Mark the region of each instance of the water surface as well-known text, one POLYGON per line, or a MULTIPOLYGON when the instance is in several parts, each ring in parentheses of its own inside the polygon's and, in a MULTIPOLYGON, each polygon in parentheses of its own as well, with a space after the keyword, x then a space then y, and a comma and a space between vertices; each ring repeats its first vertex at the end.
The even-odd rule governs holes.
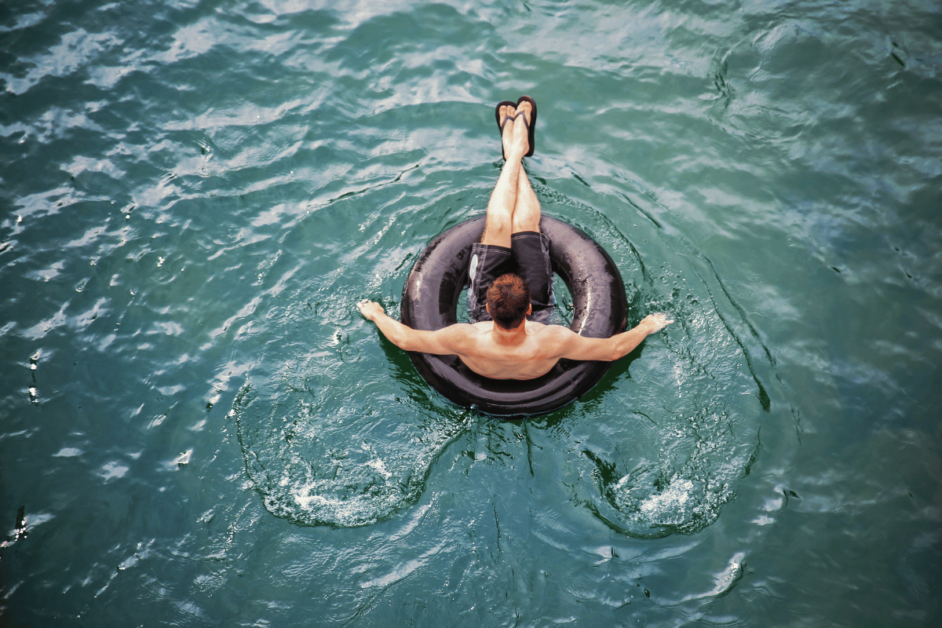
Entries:
POLYGON ((800 2, 509 3, 93 2, 26 2, 0 8, 0 337, 4 377, 0 389, 0 617, 5 625, 639 625, 939 625, 942 557, 942 306, 939 203, 942 178, 942 15, 934 3, 800 2), (538 101, 537 153, 526 165, 544 212, 584 229, 609 251, 624 276, 634 324, 650 311, 669 311, 678 323, 648 340, 582 399, 549 415, 505 423, 452 405, 423 383, 408 359, 356 313, 355 302, 371 297, 396 314, 404 280, 427 242, 446 228, 483 212, 502 163, 492 106, 525 93, 538 101))

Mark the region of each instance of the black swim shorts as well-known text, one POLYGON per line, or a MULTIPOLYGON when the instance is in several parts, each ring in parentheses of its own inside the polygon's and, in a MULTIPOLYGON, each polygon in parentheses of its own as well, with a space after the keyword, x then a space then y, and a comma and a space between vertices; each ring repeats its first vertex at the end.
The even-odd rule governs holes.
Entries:
POLYGON ((555 299, 548 238, 542 233, 529 231, 514 233, 511 238, 511 248, 473 243, 469 270, 470 285, 468 292, 469 317, 472 323, 492 320, 486 309, 486 293, 492 282, 502 275, 511 272, 518 274, 527 285, 531 295, 532 313, 526 319, 548 324, 555 308, 555 299))

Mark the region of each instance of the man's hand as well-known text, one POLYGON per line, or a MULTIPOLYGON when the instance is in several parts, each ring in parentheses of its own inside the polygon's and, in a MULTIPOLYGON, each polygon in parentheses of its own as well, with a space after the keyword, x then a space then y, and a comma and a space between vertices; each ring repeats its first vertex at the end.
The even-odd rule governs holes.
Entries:
POLYGON ((644 326, 648 329, 647 333, 650 334, 659 331, 675 321, 673 319, 669 319, 667 313, 655 313, 647 316, 639 323, 639 327, 644 326))
POLYGON ((363 299, 357 303, 361 315, 375 323, 377 318, 380 315, 385 315, 385 312, 383 308, 380 304, 371 301, 367 299, 363 299))

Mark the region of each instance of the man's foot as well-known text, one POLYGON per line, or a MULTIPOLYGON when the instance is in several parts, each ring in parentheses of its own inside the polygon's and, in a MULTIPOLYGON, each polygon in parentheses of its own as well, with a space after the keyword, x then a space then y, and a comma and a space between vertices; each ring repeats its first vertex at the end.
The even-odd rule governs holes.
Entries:
POLYGON ((526 123, 527 131, 527 135, 528 149, 524 156, 528 157, 533 155, 535 147, 535 130, 537 119, 537 109, 535 101, 530 96, 521 96, 518 100, 515 106, 517 113, 519 117, 521 112, 525 113, 524 119, 526 123))
MULTIPOLYGON (((502 150, 508 145, 510 132, 512 127, 516 104, 512 101, 503 101, 496 106, 495 111, 495 116, 499 130, 501 134, 502 146, 502 150)), ((506 153, 504 157, 506 160, 506 153)))
POLYGON ((509 132, 505 131, 502 137, 503 141, 505 158, 516 158, 521 159, 525 156, 533 154, 529 144, 530 132, 530 125, 533 109, 529 102, 523 101, 513 110, 513 123, 506 126, 509 132))

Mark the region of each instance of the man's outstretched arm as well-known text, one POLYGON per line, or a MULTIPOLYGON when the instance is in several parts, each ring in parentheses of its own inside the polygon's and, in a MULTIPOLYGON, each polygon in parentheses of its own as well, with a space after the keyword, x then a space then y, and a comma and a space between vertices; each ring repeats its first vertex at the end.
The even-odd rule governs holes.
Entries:
POLYGON ((367 300, 362 300, 357 304, 361 314, 366 318, 374 322, 385 337, 398 347, 407 351, 414 351, 438 355, 458 355, 462 346, 462 341, 467 335, 461 331, 462 325, 454 325, 433 332, 413 329, 386 315, 380 304, 367 300))
POLYGON ((635 349, 647 336, 660 330, 675 321, 662 312, 646 316, 635 328, 606 339, 583 337, 571 332, 564 338, 561 344, 559 357, 575 360, 600 361, 614 361, 626 355, 635 349))

